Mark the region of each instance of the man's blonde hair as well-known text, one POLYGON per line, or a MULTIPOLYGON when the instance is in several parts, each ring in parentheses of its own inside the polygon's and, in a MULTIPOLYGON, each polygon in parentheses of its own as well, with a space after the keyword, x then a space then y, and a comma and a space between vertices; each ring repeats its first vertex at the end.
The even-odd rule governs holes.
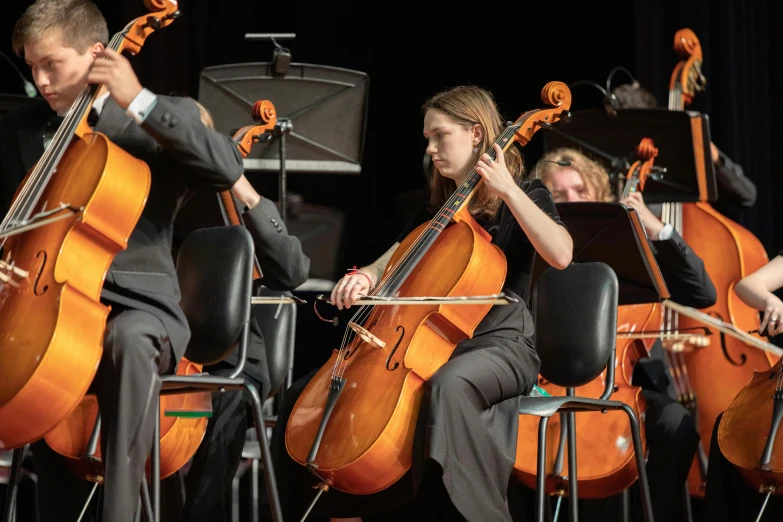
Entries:
POLYGON ((551 191, 552 187, 551 179, 555 172, 565 168, 571 168, 578 172, 586 186, 592 201, 614 201, 615 199, 610 188, 609 175, 602 165, 591 159, 576 149, 568 148, 560 148, 544 154, 535 170, 538 174, 539 178, 551 191), (571 163, 570 167, 563 167, 550 162, 559 162, 566 161, 571 163))
POLYGON ((54 33, 60 33, 64 45, 73 48, 80 54, 84 54, 91 45, 98 43, 108 45, 109 33, 105 19, 95 4, 88 0, 37 0, 26 9, 15 25, 12 36, 12 46, 15 53, 19 56, 23 54, 25 44, 38 41, 47 36, 54 33))

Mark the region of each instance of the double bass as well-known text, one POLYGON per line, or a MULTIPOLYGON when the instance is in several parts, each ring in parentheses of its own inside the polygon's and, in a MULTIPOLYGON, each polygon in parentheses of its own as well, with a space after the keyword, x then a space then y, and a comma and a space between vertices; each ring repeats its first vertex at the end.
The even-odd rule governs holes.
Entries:
MULTIPOLYGON (((576 443, 579 474, 577 480, 580 498, 606 498, 627 489, 638 477, 631 431, 626 416, 621 412, 616 411, 595 415, 576 415, 576 443)), ((641 425, 646 404, 640 387, 632 385, 633 370, 640 359, 647 357, 655 337, 639 333, 659 330, 662 320, 662 306, 656 303, 648 305, 626 305, 618 307, 615 383, 612 399, 624 402, 632 407, 641 425)), ((547 443, 548 453, 545 457, 546 480, 545 485, 547 493, 561 497, 567 493, 567 457, 564 453, 565 445, 565 431, 561 416, 552 416, 547 427, 547 443)), ((536 439, 539 427, 539 418, 528 415, 520 415, 514 476, 529 488, 536 489, 537 461, 536 446, 528 443, 536 439)), ((641 191, 652 170, 658 152, 650 138, 644 138, 637 147, 637 160, 629 168, 621 199, 625 198, 633 191, 641 191)), ((591 382, 576 389, 576 396, 601 398, 605 387, 605 372, 591 382)), ((567 390, 549 383, 540 375, 538 385, 552 395, 565 395, 567 390)), ((646 445, 645 430, 641 428, 642 445, 646 445)))
MULTIPOLYGON (((361 306, 349 325, 357 335, 349 336, 308 384, 293 407, 286 429, 285 444, 290 457, 317 476, 323 485, 352 494, 370 494, 385 489, 401 478, 411 466, 414 428, 426 381, 446 362, 459 342, 471 336, 492 305, 472 302, 468 304, 433 304, 374 306, 361 306)), ((507 268, 505 256, 468 211, 468 203, 482 179, 473 169, 431 221, 423 224, 408 235, 393 254, 373 294, 382 298, 400 298, 426 296, 451 297, 496 295, 503 288, 507 268)), ((563 82, 549 82, 542 91, 542 101, 551 108, 528 111, 503 130, 495 141, 505 151, 516 141, 525 146, 539 127, 538 122, 554 123, 569 112, 571 93, 563 82)), ((495 160, 495 149, 491 148, 486 153, 495 160)))
MULTIPOLYGON (((746 332, 758 330, 760 323, 758 312, 741 301, 734 291, 735 285, 745 276, 764 266, 769 261, 764 247, 752 233, 719 213, 707 201, 704 162, 712 159, 704 156, 705 144, 700 122, 693 121, 694 146, 697 156, 697 174, 701 198, 697 203, 664 203, 662 220, 671 224, 700 258, 717 291, 717 304, 701 311, 746 332)), ((756 371, 768 371, 773 363, 770 355, 750 347, 739 339, 722 334, 709 348, 668 354, 679 396, 696 421, 701 438, 701 446, 689 476, 689 488, 692 495, 700 497, 704 494, 707 462, 712 432, 717 416, 725 410, 737 394, 751 379, 756 371)), ((698 38, 690 29, 682 29, 675 34, 674 47, 681 59, 672 73, 670 84, 669 109, 681 111, 690 104, 696 93, 705 89, 706 81, 701 71, 702 51, 698 38)), ((701 323, 669 309, 665 316, 665 328, 673 332, 700 328, 701 323)))
MULTIPOLYGON (((77 97, 41 158, 22 183, 0 228, 3 257, 0 267, 0 364, 4 376, 0 383, 0 448, 18 448, 39 439, 57 425, 80 403, 93 379, 102 355, 104 332, 109 308, 99 301, 105 275, 116 254, 125 248, 146 203, 151 181, 149 167, 88 126, 87 117, 101 85, 87 85, 77 97)), ((127 51, 136 54, 155 30, 170 24, 179 14, 175 0, 144 0, 151 13, 132 22, 110 40, 108 47, 118 52, 127 51)))
MULTIPOLYGON (((211 404, 211 392, 183 394, 168 394, 160 396, 160 475, 162 480, 177 471, 189 461, 198 449, 205 435, 211 404)), ((88 394, 69 416, 44 437, 50 447, 65 458, 70 469, 85 480, 102 484, 104 476, 104 470, 100 447, 100 435, 96 440, 94 453, 85 455, 94 431, 99 409, 96 397, 88 394)), ((276 122, 275 109, 271 102, 265 100, 254 103, 252 117, 259 125, 246 126, 238 130, 232 138, 243 157, 249 153, 254 143, 273 128, 276 122)), ((238 207, 231 190, 218 193, 218 199, 226 224, 244 226, 238 207)), ((187 376, 202 373, 203 366, 183 358, 178 365, 176 375, 187 376)), ((261 278, 260 264, 254 256, 254 279, 261 278)))

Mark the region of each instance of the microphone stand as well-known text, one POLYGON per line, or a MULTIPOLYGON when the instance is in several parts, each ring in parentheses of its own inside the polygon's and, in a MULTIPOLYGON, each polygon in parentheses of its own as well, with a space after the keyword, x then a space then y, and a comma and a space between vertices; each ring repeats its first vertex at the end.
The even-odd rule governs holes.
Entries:
POLYGON ((292 129, 292 122, 288 117, 278 119, 273 131, 273 136, 279 137, 279 156, 280 160, 279 187, 280 214, 283 224, 287 219, 287 192, 286 161, 286 135, 290 133, 292 129))

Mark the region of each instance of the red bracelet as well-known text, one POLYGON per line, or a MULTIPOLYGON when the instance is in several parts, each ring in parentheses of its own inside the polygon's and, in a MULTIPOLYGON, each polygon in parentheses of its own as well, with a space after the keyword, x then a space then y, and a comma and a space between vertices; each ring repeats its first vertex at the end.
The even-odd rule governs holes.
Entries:
POLYGON ((349 275, 362 275, 367 278, 369 282, 369 287, 371 291, 374 286, 374 282, 371 277, 367 274, 358 269, 356 266, 354 266, 346 272, 349 275))

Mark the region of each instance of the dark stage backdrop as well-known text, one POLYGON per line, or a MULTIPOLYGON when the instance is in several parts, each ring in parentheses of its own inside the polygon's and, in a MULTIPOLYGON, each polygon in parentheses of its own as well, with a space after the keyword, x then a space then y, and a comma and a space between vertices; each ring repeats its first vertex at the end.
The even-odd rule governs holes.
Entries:
MULTIPOLYGON (((459 84, 477 84, 493 92, 506 119, 513 120, 526 110, 541 106, 539 91, 548 81, 594 80, 602 85, 613 66, 624 65, 665 104, 670 72, 678 59, 671 47, 675 30, 691 26, 704 46, 708 91, 697 98, 693 108, 710 114, 714 142, 743 166, 760 191, 756 207, 735 217, 753 231, 772 255, 783 245, 783 206, 779 205, 777 156, 783 132, 778 128, 783 105, 777 94, 783 90, 780 37, 774 38, 773 21, 780 20, 783 6, 775 0, 691 0, 653 0, 589 2, 519 2, 503 5, 468 3, 414 2, 383 3, 343 0, 232 1, 181 0, 182 18, 151 37, 140 55, 132 59, 144 85, 159 93, 175 92, 197 97, 198 77, 205 66, 271 60, 273 44, 243 41, 246 32, 296 32, 297 39, 283 44, 291 49, 294 62, 321 64, 365 71, 370 77, 369 112, 362 175, 289 175, 289 191, 302 195, 307 203, 340 208, 345 212, 346 228, 339 269, 371 262, 391 244, 405 220, 421 200, 424 191, 422 117, 419 109, 428 96, 459 84)), ((96 0, 114 32, 144 11, 142 0, 96 0)), ((0 49, 10 55, 10 29, 29 0, 5 0, 0 7, 0 49)), ((574 89, 573 111, 600 106, 601 95, 585 86, 574 89)), ((0 64, 0 93, 22 93, 21 85, 8 64, 0 64)), ((276 177, 260 173, 250 179, 265 194, 276 200, 276 177)), ((530 165, 542 153, 541 131, 525 150, 530 165)), ((629 81, 624 75, 617 74, 613 86, 629 81)))

